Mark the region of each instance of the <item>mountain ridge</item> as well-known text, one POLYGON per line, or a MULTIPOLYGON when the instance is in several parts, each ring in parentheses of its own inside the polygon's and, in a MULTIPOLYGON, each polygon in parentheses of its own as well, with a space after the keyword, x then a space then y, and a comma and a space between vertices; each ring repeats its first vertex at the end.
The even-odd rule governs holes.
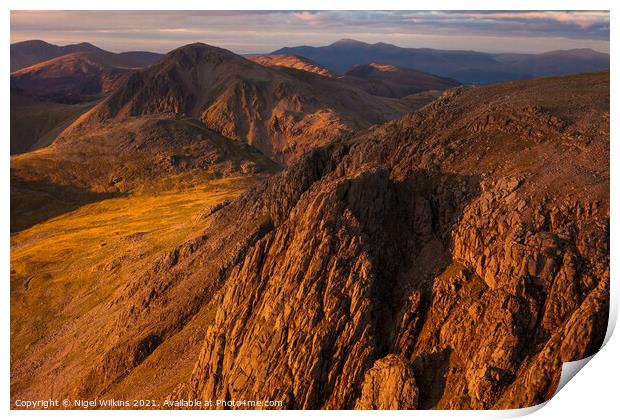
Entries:
POLYGON ((338 75, 320 66, 312 61, 299 56, 291 55, 252 55, 249 59, 259 64, 266 66, 280 67, 293 68, 317 74, 322 76, 336 78, 338 77, 338 75))
POLYGON ((66 130, 87 130, 89 125, 122 119, 126 117, 166 112, 183 113, 203 121, 207 127, 233 139, 245 141, 276 160, 287 162, 298 157, 309 149, 328 142, 337 137, 399 116, 412 110, 411 104, 390 98, 378 98, 344 82, 295 69, 265 67, 226 50, 200 43, 195 43, 174 50, 156 64, 145 70, 132 74, 124 85, 77 121, 66 130))
MULTIPOLYGON (((81 52, 104 52, 114 54, 100 48, 90 43, 86 42, 61 46, 56 45, 40 40, 29 40, 13 43, 10 47, 11 63, 10 68, 11 72, 70 53, 81 52)), ((130 51, 119 54, 133 55, 144 54, 155 56, 162 56, 161 54, 142 51, 130 51)))
POLYGON ((150 65, 154 57, 141 55, 136 57, 132 54, 116 54, 103 51, 95 52, 76 52, 70 53, 26 67, 11 73, 11 86, 33 95, 62 102, 85 102, 93 100, 110 93, 123 84, 132 72, 150 65))
POLYGON ((607 70, 609 66, 609 55, 602 53, 580 57, 580 49, 566 50, 573 53, 568 61, 560 61, 552 65, 540 66, 539 62, 557 54, 557 50, 552 56, 548 53, 536 54, 506 54, 486 53, 470 50, 442 50, 430 48, 406 48, 384 43, 371 44, 358 41, 354 42, 337 42, 326 46, 318 47, 305 46, 280 48, 270 54, 293 54, 308 58, 333 71, 342 72, 354 65, 376 62, 411 68, 454 79, 467 84, 485 84, 538 77, 607 70), (506 56, 520 56, 518 67, 502 61, 506 56))
MULTIPOLYGON (((541 403, 552 396, 564 361, 578 359, 596 350, 605 334, 608 283, 606 238, 608 202, 605 164, 609 147, 605 114, 608 73, 565 78, 542 79, 483 88, 455 89, 416 113, 315 151, 261 190, 247 195, 216 216, 220 224, 250 207, 256 216, 270 214, 271 226, 224 281, 215 299, 217 312, 205 335, 205 343, 190 378, 171 395, 176 398, 209 398, 227 390, 231 398, 277 388, 269 397, 284 400, 285 408, 422 408, 473 409, 523 407, 541 403), (559 85, 570 89, 572 95, 592 99, 588 105, 564 106, 559 85), (570 271, 572 258, 591 260, 593 271, 570 271), (532 258, 526 249, 545 240, 549 247, 532 258), (586 282, 580 292, 567 291, 559 285, 586 282), (579 168, 566 164, 566 156, 553 156, 552 150, 572 155, 579 168), (590 249, 578 244, 590 235, 598 245, 590 249), (541 153, 551 159, 532 164, 531 158, 541 153), (513 238, 511 226, 522 226, 523 234, 513 238), (586 136, 591 143, 587 151, 577 146, 586 136), (557 303, 534 309, 546 297, 557 303), (392 394, 378 392, 384 388, 410 391, 392 394), (592 181, 584 168, 595 168, 600 163, 592 181), (567 227, 574 226, 580 233, 565 236, 567 227), (445 383, 436 379, 437 369, 445 373, 445 383), (528 285, 531 276, 545 286, 528 285), (598 228, 588 225, 591 217, 599 221, 598 228), (401 244, 402 228, 410 230, 401 244), (392 375, 385 373, 385 365, 393 366, 392 375), (540 337, 529 348, 530 336, 540 337), (492 248, 489 259, 480 256, 492 248), (301 251, 312 247, 312 255, 301 251)), ((206 256, 199 251, 188 258, 187 264, 206 256)))
POLYGON ((387 97, 402 98, 414 94, 427 91, 442 91, 462 85, 458 81, 413 69, 377 63, 369 63, 356 65, 347 70, 344 75, 353 83, 357 83, 364 90, 374 95, 387 97))

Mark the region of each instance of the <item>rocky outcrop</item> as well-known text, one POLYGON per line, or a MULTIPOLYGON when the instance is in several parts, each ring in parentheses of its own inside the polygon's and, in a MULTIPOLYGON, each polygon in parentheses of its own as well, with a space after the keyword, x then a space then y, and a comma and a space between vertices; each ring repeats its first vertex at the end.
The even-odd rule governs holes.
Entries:
POLYGON ((361 388, 361 394, 355 405, 355 409, 367 410, 372 409, 386 410, 413 409, 417 408, 418 391, 414 377, 413 370, 408 360, 395 355, 389 355, 375 362, 373 366, 365 375, 361 388))
MULTIPOLYGON (((481 408, 527 406, 542 402, 552 394, 563 359, 591 354, 602 342, 606 313, 605 292, 608 286, 608 202, 605 163, 595 167, 591 158, 607 161, 608 139, 605 135, 588 138, 592 145, 587 150, 567 147, 569 128, 528 121, 528 126, 546 134, 534 144, 523 140, 521 131, 507 138, 506 131, 493 127, 470 134, 459 150, 445 151, 479 116, 466 111, 468 101, 486 95, 489 113, 510 94, 531 95, 530 89, 542 89, 541 97, 547 99, 553 84, 542 81, 534 86, 457 90, 409 119, 376 129, 350 140, 335 168, 314 182, 287 214, 280 214, 271 232, 254 245, 242 263, 234 270, 217 297, 218 313, 209 328, 191 380, 175 394, 204 398, 225 395, 233 399, 270 390, 268 398, 284 400, 286 408, 353 408, 357 401, 373 401, 372 378, 381 374, 368 371, 389 353, 410 361, 422 408, 481 408), (531 163, 528 159, 533 147, 547 156, 544 162, 531 163), (590 170, 566 168, 568 155, 590 170), (435 120, 435 115, 451 110, 451 119, 435 120), (515 144, 509 160, 504 160, 507 144, 515 144), (591 188, 592 179, 600 179, 600 188, 591 188)), ((599 129, 606 131, 606 121, 599 118, 599 129)), ((316 166, 309 157, 303 165, 316 166)))

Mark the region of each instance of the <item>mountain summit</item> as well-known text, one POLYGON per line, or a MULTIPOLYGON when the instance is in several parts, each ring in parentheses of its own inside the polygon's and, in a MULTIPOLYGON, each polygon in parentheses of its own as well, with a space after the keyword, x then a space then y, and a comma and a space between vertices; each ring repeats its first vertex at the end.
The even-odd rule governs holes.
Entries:
POLYGON ((233 139, 245 141, 271 157, 284 162, 289 162, 311 148, 324 144, 343 134, 397 117, 412 109, 409 105, 392 99, 375 97, 349 84, 303 71, 277 67, 267 67, 253 62, 224 49, 198 43, 185 46, 169 53, 160 62, 145 70, 132 75, 124 85, 80 120, 76 127, 86 125, 90 122, 117 121, 128 117, 164 113, 184 114, 201 120, 207 127, 233 139))
POLYGON ((348 38, 343 38, 331 44, 331 46, 355 46, 370 45, 370 44, 360 41, 348 38))

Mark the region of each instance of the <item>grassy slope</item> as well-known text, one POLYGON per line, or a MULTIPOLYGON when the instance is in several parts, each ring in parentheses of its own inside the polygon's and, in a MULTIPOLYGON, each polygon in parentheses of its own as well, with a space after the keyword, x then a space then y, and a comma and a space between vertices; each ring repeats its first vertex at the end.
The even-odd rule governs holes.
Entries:
MULTIPOLYGON (((199 231, 204 223, 197 215, 212 205, 236 197, 253 181, 249 178, 230 178, 213 181, 191 190, 166 193, 156 196, 148 195, 114 198, 86 205, 74 211, 36 225, 11 237, 11 363, 27 358, 28 352, 55 351, 49 345, 63 325, 93 309, 147 265, 158 252, 185 242, 191 234, 199 231)), ((19 392, 28 376, 12 375, 12 392, 19 392), (21 381, 14 381, 19 376, 21 381)), ((191 368, 190 360, 185 369, 191 368)))

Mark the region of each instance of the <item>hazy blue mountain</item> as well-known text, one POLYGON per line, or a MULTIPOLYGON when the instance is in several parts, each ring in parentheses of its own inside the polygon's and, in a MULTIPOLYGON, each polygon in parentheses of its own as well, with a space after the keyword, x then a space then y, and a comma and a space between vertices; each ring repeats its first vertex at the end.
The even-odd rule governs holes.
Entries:
POLYGON ((308 58, 333 71, 343 72, 356 64, 379 63, 411 68, 458 80, 463 83, 492 83, 511 80, 524 79, 539 76, 560 75, 609 69, 609 55, 589 49, 582 49, 555 51, 539 54, 493 54, 474 51, 454 50, 442 50, 426 48, 404 48, 384 43, 371 44, 349 39, 342 39, 330 45, 321 47, 302 46, 281 48, 271 54, 293 54, 308 58))

